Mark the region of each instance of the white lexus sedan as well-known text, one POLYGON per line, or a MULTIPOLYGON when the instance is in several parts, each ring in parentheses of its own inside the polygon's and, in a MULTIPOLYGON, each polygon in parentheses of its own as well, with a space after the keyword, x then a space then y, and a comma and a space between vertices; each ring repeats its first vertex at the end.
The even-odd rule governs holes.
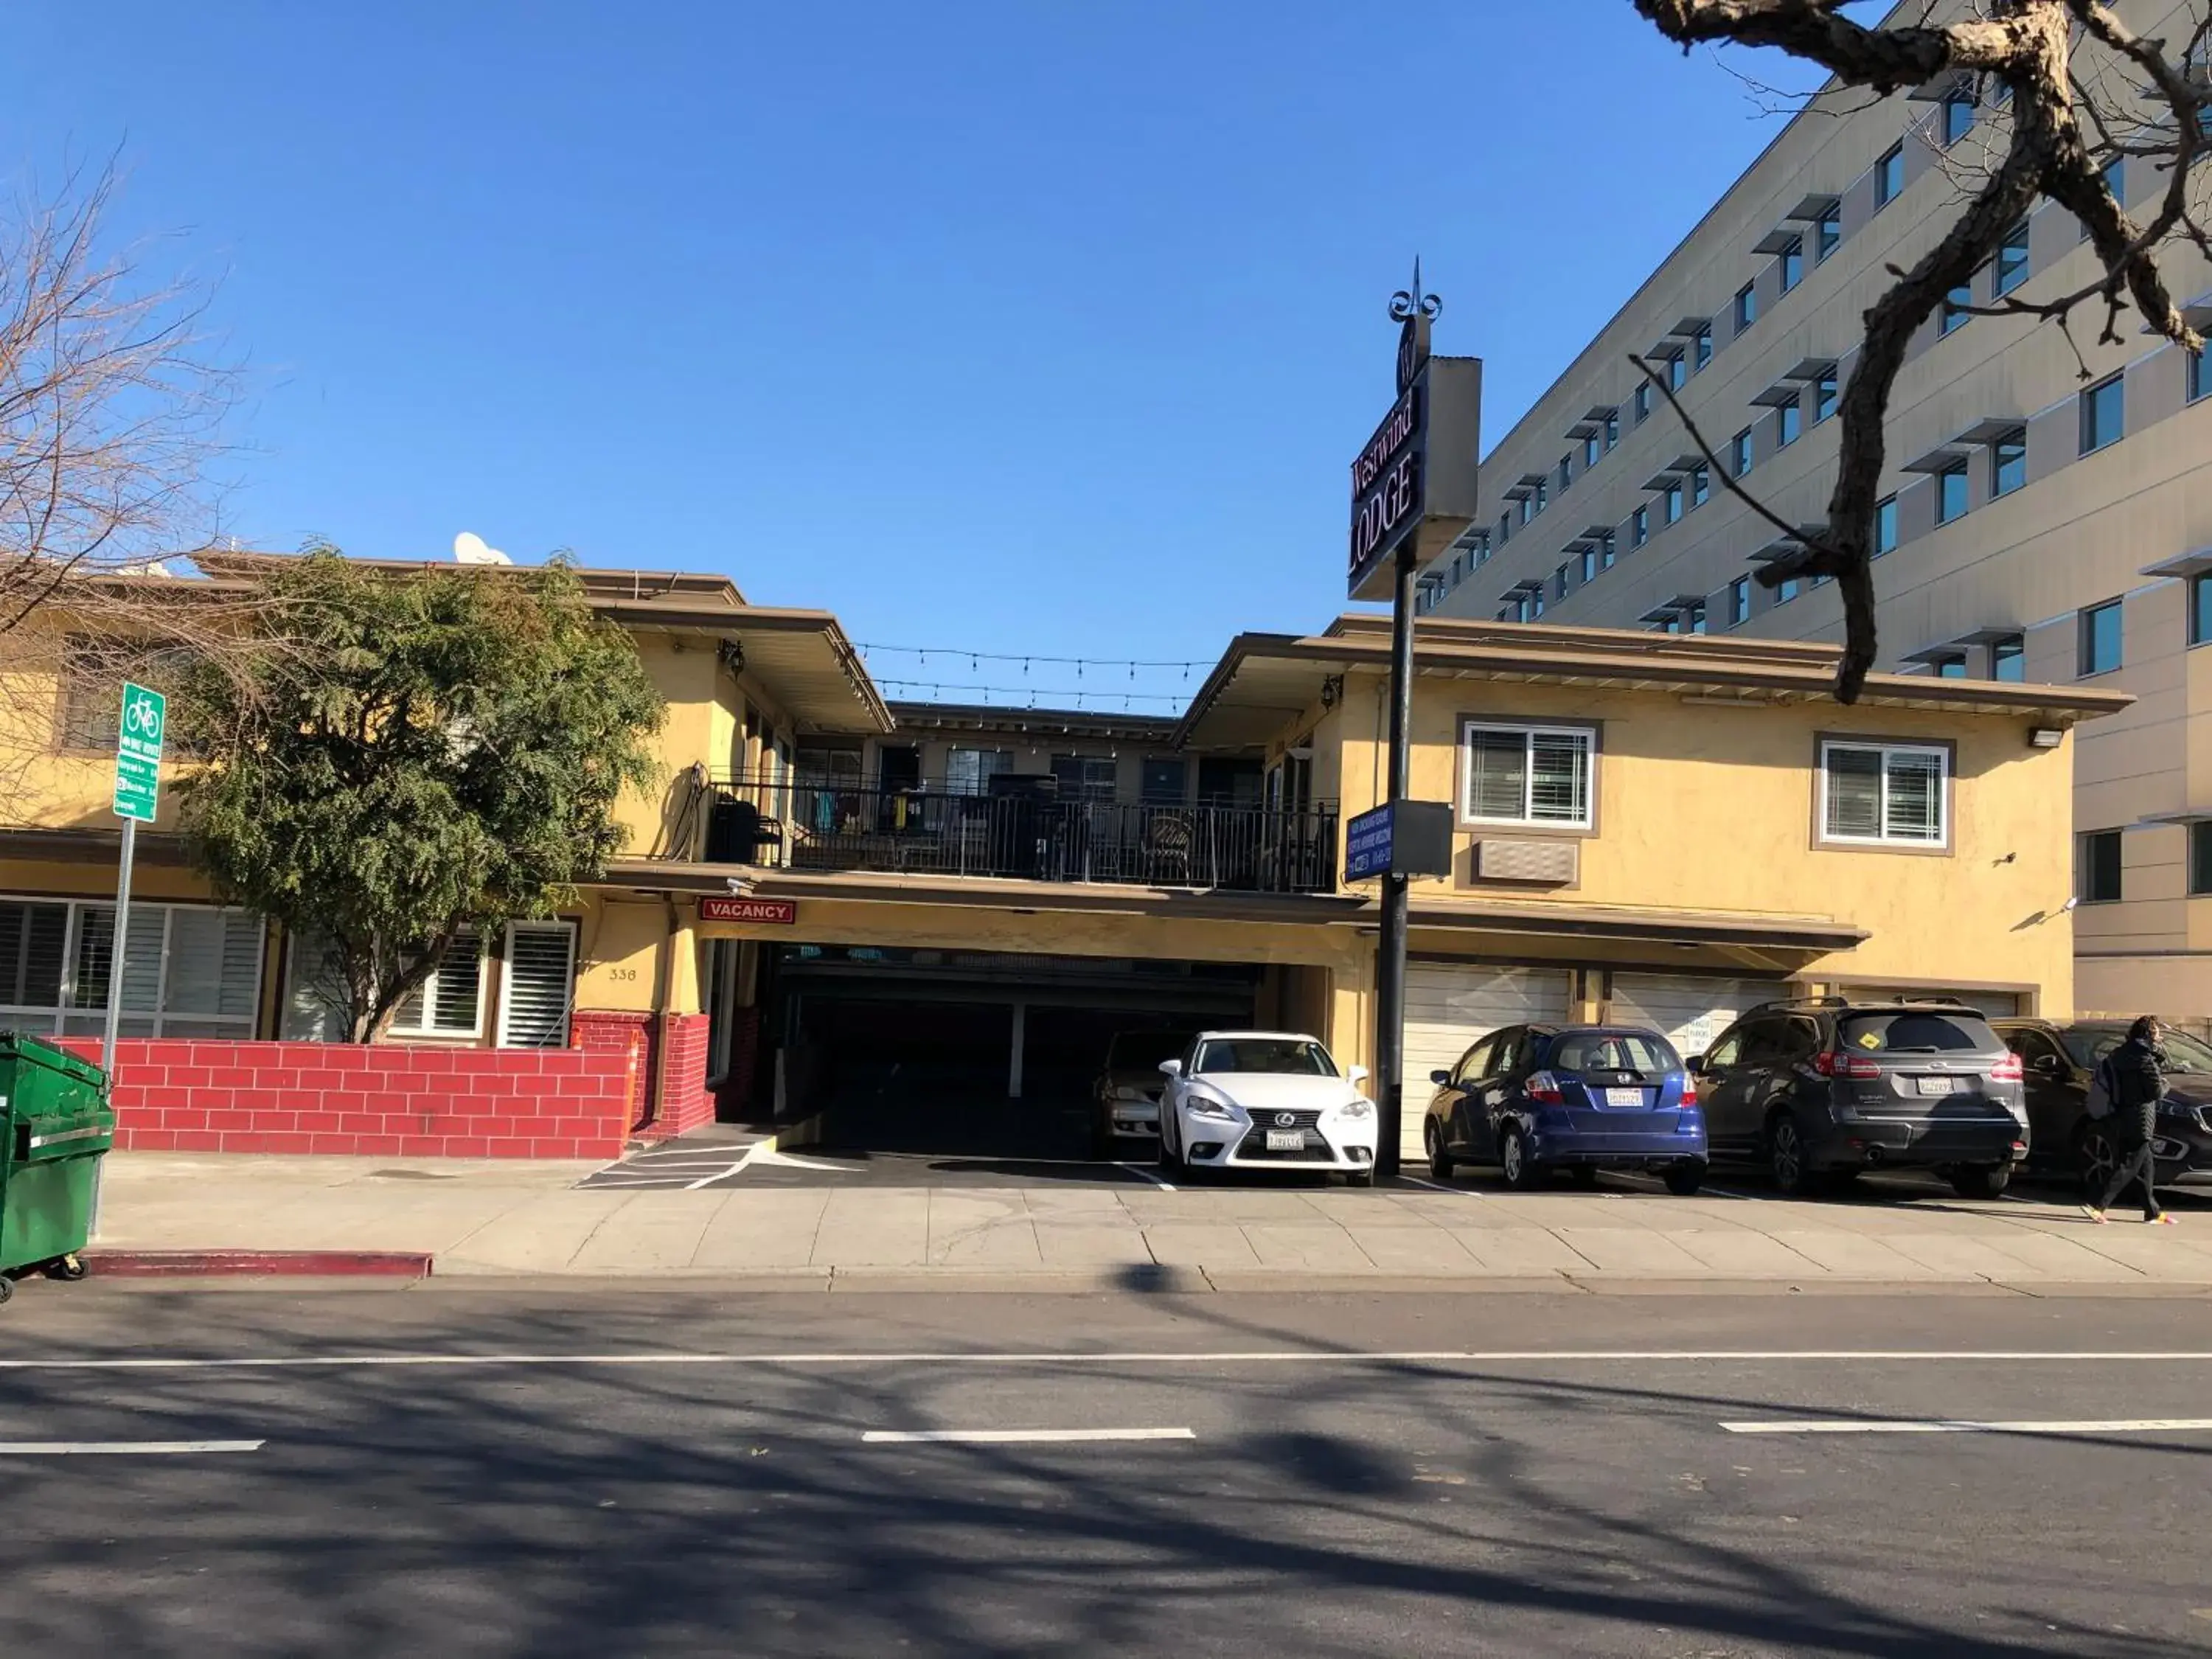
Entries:
POLYGON ((1182 1059, 1164 1061, 1160 1068, 1169 1079, 1161 1100, 1161 1165, 1167 1170, 1301 1170, 1344 1172, 1354 1186, 1372 1184, 1378 1118, 1374 1104, 1358 1091, 1365 1069, 1342 1073, 1323 1044, 1308 1035, 1266 1031, 1218 1031, 1197 1035, 1182 1059))

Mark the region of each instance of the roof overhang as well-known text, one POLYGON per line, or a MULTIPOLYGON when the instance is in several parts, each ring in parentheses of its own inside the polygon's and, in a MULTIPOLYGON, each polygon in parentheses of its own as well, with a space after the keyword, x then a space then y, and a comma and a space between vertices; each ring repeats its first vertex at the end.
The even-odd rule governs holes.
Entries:
POLYGON ((1784 216, 1787 220, 1803 222, 1817 221, 1840 206, 1840 198, 1836 195, 1815 192, 1805 195, 1784 216))
POLYGON ((1772 408, 1778 408, 1798 404, 1802 400, 1802 382, 1785 378, 1777 381, 1750 398, 1749 403, 1772 408))
POLYGON ((1801 233, 1785 223, 1771 230, 1753 246, 1752 252, 1759 255, 1778 256, 1800 241, 1801 233))
POLYGON ((1956 440, 1940 445, 1903 463, 1900 468, 1902 471, 1933 475, 1950 470, 1961 461, 1971 458, 1974 446, 1956 440))
MULTIPOLYGON (((1822 643, 1431 618, 1415 629, 1415 669, 1420 678, 1546 684, 1734 697, 1757 692, 1771 702, 1832 702, 1840 647, 1822 643)), ((1178 745, 1246 746, 1266 742, 1320 697, 1322 681, 1355 672, 1387 673, 1389 658, 1389 618, 1346 614, 1321 635, 1240 635, 1200 688, 1176 732, 1178 745)), ((1875 674, 1863 685, 1862 704, 2021 719, 2061 726, 2120 712, 2133 702, 2127 694, 2081 687, 1990 681, 1935 681, 1923 675, 1875 674)))
POLYGON ((1417 895, 1410 908, 1410 927, 1476 933, 1500 933, 1521 938, 1550 936, 1679 948, 1704 945, 1823 954, 1854 949, 1871 936, 1866 929, 1826 916, 1780 917, 1717 911, 1662 911, 1556 903, 1452 898, 1425 901, 1417 895))
POLYGON ((2212 571, 2212 546, 2192 550, 2142 568, 2141 574, 2144 575, 2185 578, 2212 571))
POLYGON ((890 714, 860 657, 834 616, 827 611, 749 607, 733 611, 706 610, 672 600, 595 602, 595 609, 627 629, 642 633, 704 634, 737 644, 744 666, 806 733, 884 734, 893 729, 890 714))

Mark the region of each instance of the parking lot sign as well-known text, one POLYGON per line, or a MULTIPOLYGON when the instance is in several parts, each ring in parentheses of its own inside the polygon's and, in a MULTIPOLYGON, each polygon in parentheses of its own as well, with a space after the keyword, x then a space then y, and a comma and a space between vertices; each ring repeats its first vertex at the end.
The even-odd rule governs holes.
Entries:
POLYGON ((151 823, 155 817, 159 787, 159 770, 166 720, 166 701, 161 693, 128 683, 123 688, 112 809, 118 817, 136 822, 151 823))

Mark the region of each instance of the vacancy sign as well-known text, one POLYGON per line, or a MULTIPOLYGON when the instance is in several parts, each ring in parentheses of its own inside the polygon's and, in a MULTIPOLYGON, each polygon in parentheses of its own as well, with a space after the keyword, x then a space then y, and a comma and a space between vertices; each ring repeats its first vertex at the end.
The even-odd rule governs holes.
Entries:
POLYGON ((124 686, 116 761, 113 811, 118 817, 149 823, 155 818, 159 789, 159 771, 166 721, 166 698, 159 692, 128 683, 124 686))
POLYGON ((742 923, 788 927, 796 923, 798 906, 795 900, 708 896, 698 900, 698 917, 701 922, 742 923))

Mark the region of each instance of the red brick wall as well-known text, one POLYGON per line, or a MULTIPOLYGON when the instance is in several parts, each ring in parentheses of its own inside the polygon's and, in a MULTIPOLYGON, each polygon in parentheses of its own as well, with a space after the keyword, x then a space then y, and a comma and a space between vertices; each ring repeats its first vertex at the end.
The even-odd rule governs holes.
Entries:
POLYGON ((641 1133, 651 1138, 665 1138, 682 1134, 715 1121, 715 1101, 706 1087, 711 1020, 707 1014, 662 1015, 656 1073, 657 1095, 652 1121, 641 1133))
MULTIPOLYGON (((632 1081, 627 1054, 589 1049, 507 1049, 172 1039, 126 1039, 118 1042, 114 1092, 119 1148, 163 1151, 356 1155, 611 1158, 620 1155, 629 1117, 632 1081)), ((98 1042, 70 1038, 64 1044, 98 1063, 98 1042)))
POLYGON ((679 1135, 715 1121, 715 1102, 705 1087, 711 1020, 706 1014, 658 1015, 640 1012, 578 1010, 572 1013, 572 1042, 586 1051, 637 1054, 639 1083, 629 1124, 634 1136, 657 1140, 679 1135))

